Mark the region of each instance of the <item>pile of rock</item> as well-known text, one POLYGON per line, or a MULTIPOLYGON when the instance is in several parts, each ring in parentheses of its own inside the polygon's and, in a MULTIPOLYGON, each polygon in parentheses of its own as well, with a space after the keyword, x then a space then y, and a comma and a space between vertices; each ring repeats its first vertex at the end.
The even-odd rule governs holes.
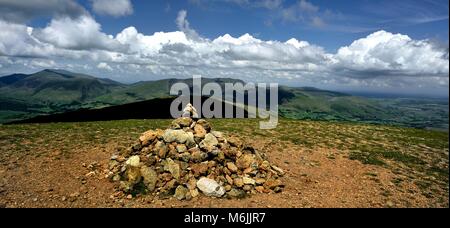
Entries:
POLYGON ((212 130, 210 123, 203 119, 196 120, 185 116, 174 120, 168 130, 150 130, 142 134, 137 142, 127 149, 119 151, 111 157, 109 165, 109 176, 111 180, 117 183, 117 188, 126 193, 132 194, 141 193, 153 193, 161 198, 165 198, 173 196, 180 200, 188 200, 198 196, 200 192, 207 196, 237 198, 241 198, 250 194, 276 192, 280 192, 284 186, 279 178, 284 174, 283 170, 275 166, 270 165, 264 154, 260 153, 250 146, 246 145, 236 137, 225 138, 223 133, 212 130))

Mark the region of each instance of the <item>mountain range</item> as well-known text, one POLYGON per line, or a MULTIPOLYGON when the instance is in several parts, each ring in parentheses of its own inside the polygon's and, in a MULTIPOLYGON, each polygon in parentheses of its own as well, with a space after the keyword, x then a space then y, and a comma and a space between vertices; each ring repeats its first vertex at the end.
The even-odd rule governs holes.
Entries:
MULTIPOLYGON (((154 81, 145 81, 132 84, 124 84, 112 80, 61 70, 48 69, 32 74, 14 74, 0 77, 0 123, 25 120, 38 116, 45 116, 49 122, 56 113, 59 121, 64 119, 64 113, 69 113, 73 116, 78 110, 89 110, 90 115, 98 111, 110 113, 114 110, 127 110, 131 113, 138 113, 135 109, 146 102, 150 104, 161 102, 165 104, 172 98, 169 93, 170 85, 179 82, 184 82, 192 87, 192 79, 166 79, 154 81), (122 108, 110 108, 118 105, 122 108)), ((379 98, 356 96, 350 94, 307 87, 297 87, 279 86, 279 112, 281 116, 286 118, 337 121, 343 121, 398 125, 410 127, 425 128, 448 129, 448 99, 414 98, 379 98)), ((240 80, 225 78, 202 78, 202 83, 217 82, 224 88, 225 83, 244 82, 240 80)), ((149 118, 153 116, 140 113, 142 115, 110 115, 113 116, 123 116, 127 118, 149 118)))

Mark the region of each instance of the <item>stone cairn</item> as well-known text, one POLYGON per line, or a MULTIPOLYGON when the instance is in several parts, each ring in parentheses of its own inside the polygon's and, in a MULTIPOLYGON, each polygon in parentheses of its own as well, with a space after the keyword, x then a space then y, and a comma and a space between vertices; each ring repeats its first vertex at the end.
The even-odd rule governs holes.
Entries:
POLYGON ((240 140, 236 137, 226 137, 221 132, 212 130, 210 123, 203 119, 197 119, 198 115, 194 107, 189 104, 184 110, 183 117, 174 120, 169 128, 165 130, 157 129, 148 131, 142 134, 137 142, 127 149, 120 150, 112 156, 109 165, 109 178, 116 183, 117 188, 127 194, 150 193, 163 198, 174 197, 180 200, 189 200, 201 193, 207 196, 234 198, 242 198, 252 194, 261 193, 280 192, 284 186, 279 178, 285 174, 282 169, 272 165, 266 160, 266 156, 240 140))

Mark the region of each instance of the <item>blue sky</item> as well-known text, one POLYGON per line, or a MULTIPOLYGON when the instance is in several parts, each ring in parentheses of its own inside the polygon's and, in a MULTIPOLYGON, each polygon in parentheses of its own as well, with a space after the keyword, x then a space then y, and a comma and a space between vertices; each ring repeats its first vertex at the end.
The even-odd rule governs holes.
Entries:
MULTIPOLYGON (((157 0, 153 1, 134 1, 134 15, 119 18, 99 15, 94 16, 101 25, 106 33, 114 34, 131 25, 135 26, 138 30, 146 34, 150 34, 157 31, 173 31, 177 30, 174 20, 180 10, 187 10, 189 14, 189 21, 198 33, 208 38, 213 39, 226 33, 236 37, 246 33, 263 40, 287 40, 291 38, 296 38, 320 45, 331 51, 336 51, 340 46, 348 45, 354 40, 365 36, 377 30, 384 30, 408 35, 414 39, 435 39, 443 43, 448 43, 448 0, 403 0, 398 1, 386 0, 377 1, 373 0, 341 0, 337 1, 323 0, 315 0, 309 1, 318 10, 312 14, 322 20, 324 25, 312 25, 308 19, 295 19, 289 20, 280 15, 281 9, 270 9, 250 3, 246 4, 235 1, 176 1, 157 0)), ((287 0, 281 2, 280 8, 289 8, 298 3, 296 0, 287 0)), ((90 8, 90 1, 80 1, 86 8, 90 8)))
POLYGON ((187 78, 197 74, 207 77, 225 77, 240 78, 247 81, 274 82, 295 86, 313 86, 326 89, 368 92, 394 92, 448 96, 448 41, 449 8, 447 0, 379 0, 340 1, 320 0, 189 0, 185 1, 151 0, 0 0, 0 75, 22 72, 31 73, 47 68, 60 68, 129 83, 145 80, 154 80, 164 78, 187 78))

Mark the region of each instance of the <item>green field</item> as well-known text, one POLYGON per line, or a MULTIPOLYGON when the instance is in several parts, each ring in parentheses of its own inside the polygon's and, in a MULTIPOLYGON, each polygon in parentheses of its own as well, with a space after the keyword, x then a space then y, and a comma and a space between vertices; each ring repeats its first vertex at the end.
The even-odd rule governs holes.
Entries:
POLYGON ((421 128, 448 130, 448 100, 442 99, 420 98, 370 98, 354 96, 335 92, 313 89, 283 88, 292 93, 291 97, 281 103, 279 110, 281 115, 288 118, 304 120, 325 120, 369 123, 421 128))

